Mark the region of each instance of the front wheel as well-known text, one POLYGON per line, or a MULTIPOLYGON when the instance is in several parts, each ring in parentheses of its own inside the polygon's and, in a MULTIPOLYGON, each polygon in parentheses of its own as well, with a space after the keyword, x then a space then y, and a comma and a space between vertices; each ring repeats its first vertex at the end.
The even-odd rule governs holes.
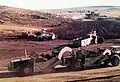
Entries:
POLYGON ((120 57, 117 55, 116 55, 112 57, 111 62, 112 66, 118 66, 120 63, 120 57))
POLYGON ((104 38, 103 37, 99 37, 97 43, 103 43, 104 42, 104 38))
POLYGON ((25 67, 22 69, 21 70, 22 74, 27 75, 29 75, 33 73, 33 71, 31 67, 25 66, 27 67, 25 67))
POLYGON ((83 67, 81 60, 74 60, 71 66, 70 67, 72 71, 77 71, 82 69, 83 67))

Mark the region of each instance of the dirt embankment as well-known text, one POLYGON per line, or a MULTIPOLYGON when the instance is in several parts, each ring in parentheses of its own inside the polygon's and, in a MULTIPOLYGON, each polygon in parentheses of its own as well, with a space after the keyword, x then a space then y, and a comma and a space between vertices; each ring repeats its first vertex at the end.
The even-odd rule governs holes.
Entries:
POLYGON ((61 18, 63 17, 56 17, 56 15, 48 13, 44 13, 39 11, 26 10, 24 9, 9 7, 5 6, 0 6, 0 33, 1 37, 5 35, 10 35, 8 34, 15 35, 23 31, 31 31, 35 32, 33 31, 38 31, 42 29, 42 28, 46 28, 48 31, 48 29, 63 28, 67 28, 69 24, 71 21, 72 20, 61 18))
POLYGON ((98 34, 98 36, 105 37, 103 38, 109 39, 120 38, 119 36, 120 34, 120 30, 119 26, 120 28, 120 23, 119 21, 111 20, 102 20, 98 21, 74 21, 70 24, 68 28, 61 28, 58 30, 54 29, 56 33, 60 35, 59 36, 60 38, 69 39, 73 39, 77 37, 82 37, 89 33, 93 30, 96 30, 98 34))
POLYGON ((111 37, 113 38, 120 35, 120 22, 118 21, 113 20, 109 20, 103 21, 104 20, 94 21, 83 21, 77 20, 77 21, 70 19, 66 19, 59 16, 59 17, 54 14, 40 12, 38 11, 24 10, 26 9, 15 8, 3 6, 0 6, 0 31, 0 35, 3 36, 6 34, 8 34, 9 36, 10 33, 14 35, 22 31, 37 31, 43 28, 47 28, 45 29, 55 32, 57 34, 58 38, 63 39, 72 39, 78 37, 83 36, 90 32, 91 30, 96 29, 98 34, 98 35, 103 36, 106 38, 111 37), (20 28, 16 30, 15 27, 16 27, 20 28), (1 28, 5 27, 3 28, 5 29, 1 29, 1 28), (33 28, 30 30, 28 29, 33 28), (32 30, 35 29, 37 30, 32 30), (12 28, 14 29, 11 29, 12 28))
POLYGON ((18 25, 30 27, 42 28, 46 27, 45 28, 49 27, 47 28, 52 27, 61 26, 62 22, 66 21, 68 21, 60 17, 56 17, 56 15, 48 13, 45 13, 37 11, 28 10, 17 8, 8 7, 4 6, 0 6, 0 21, 6 24, 9 24, 18 25))

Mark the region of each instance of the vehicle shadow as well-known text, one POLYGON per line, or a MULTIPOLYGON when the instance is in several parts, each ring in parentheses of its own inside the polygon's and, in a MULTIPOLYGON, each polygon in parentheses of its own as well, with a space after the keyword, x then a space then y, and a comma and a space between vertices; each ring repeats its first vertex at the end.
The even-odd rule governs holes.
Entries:
MULTIPOLYGON (((72 71, 66 68, 67 69, 63 69, 55 70, 52 72, 47 73, 49 72, 42 72, 36 73, 29 75, 18 74, 13 72, 6 72, 0 73, 0 78, 6 78, 19 77, 23 77, 37 75, 42 75, 47 74, 58 73, 71 72, 75 72, 73 71, 72 71)), ((81 70, 78 71, 88 70, 101 68, 113 67, 109 65, 107 66, 102 66, 92 67, 88 67, 81 70)), ((115 77, 114 75, 113 77, 115 77)), ((117 76, 118 76, 118 75, 117 74, 117 76)), ((119 74, 119 76, 120 76, 120 75, 119 74)))
POLYGON ((16 77, 14 73, 8 72, 3 72, 1 73, 0 74, 0 78, 9 78, 16 77))

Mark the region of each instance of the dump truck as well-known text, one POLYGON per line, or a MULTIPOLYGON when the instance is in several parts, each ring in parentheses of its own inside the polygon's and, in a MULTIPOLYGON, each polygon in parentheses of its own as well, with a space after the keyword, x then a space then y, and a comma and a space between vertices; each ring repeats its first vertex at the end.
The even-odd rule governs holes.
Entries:
POLYGON ((25 56, 27 57, 21 58, 13 59, 9 62, 8 69, 8 70, 13 72, 22 74, 23 75, 27 75, 39 72, 41 73, 44 72, 52 72, 58 69, 64 69, 66 68, 71 71, 75 71, 83 69, 90 66, 94 66, 107 65, 110 63, 112 66, 116 66, 119 65, 120 61, 120 52, 116 51, 114 46, 114 48, 111 48, 103 49, 99 48, 98 47, 97 52, 93 51, 86 50, 82 49, 79 49, 75 50, 69 47, 65 46, 61 47, 54 48, 51 55, 40 54, 35 52, 30 55, 25 56))

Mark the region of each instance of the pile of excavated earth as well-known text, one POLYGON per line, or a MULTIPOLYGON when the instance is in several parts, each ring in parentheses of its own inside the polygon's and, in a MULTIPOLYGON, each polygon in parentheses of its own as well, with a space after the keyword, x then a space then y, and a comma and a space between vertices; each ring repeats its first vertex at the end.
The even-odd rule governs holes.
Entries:
POLYGON ((66 19, 62 17, 59 16, 59 17, 55 14, 45 13, 37 11, 26 10, 24 9, 15 8, 4 6, 0 6, 0 35, 1 37, 6 36, 14 36, 20 34, 24 31, 26 32, 31 31, 39 31, 44 28, 47 30, 54 32, 56 35, 57 33, 58 38, 63 39, 72 39, 78 37, 83 36, 89 33, 91 30, 96 29, 98 34, 101 36, 104 36, 105 38, 109 38, 109 36, 113 38, 117 36, 118 35, 119 37, 119 28, 120 24, 119 21, 111 20, 98 20, 100 21, 87 20, 83 21, 79 20, 66 19))

